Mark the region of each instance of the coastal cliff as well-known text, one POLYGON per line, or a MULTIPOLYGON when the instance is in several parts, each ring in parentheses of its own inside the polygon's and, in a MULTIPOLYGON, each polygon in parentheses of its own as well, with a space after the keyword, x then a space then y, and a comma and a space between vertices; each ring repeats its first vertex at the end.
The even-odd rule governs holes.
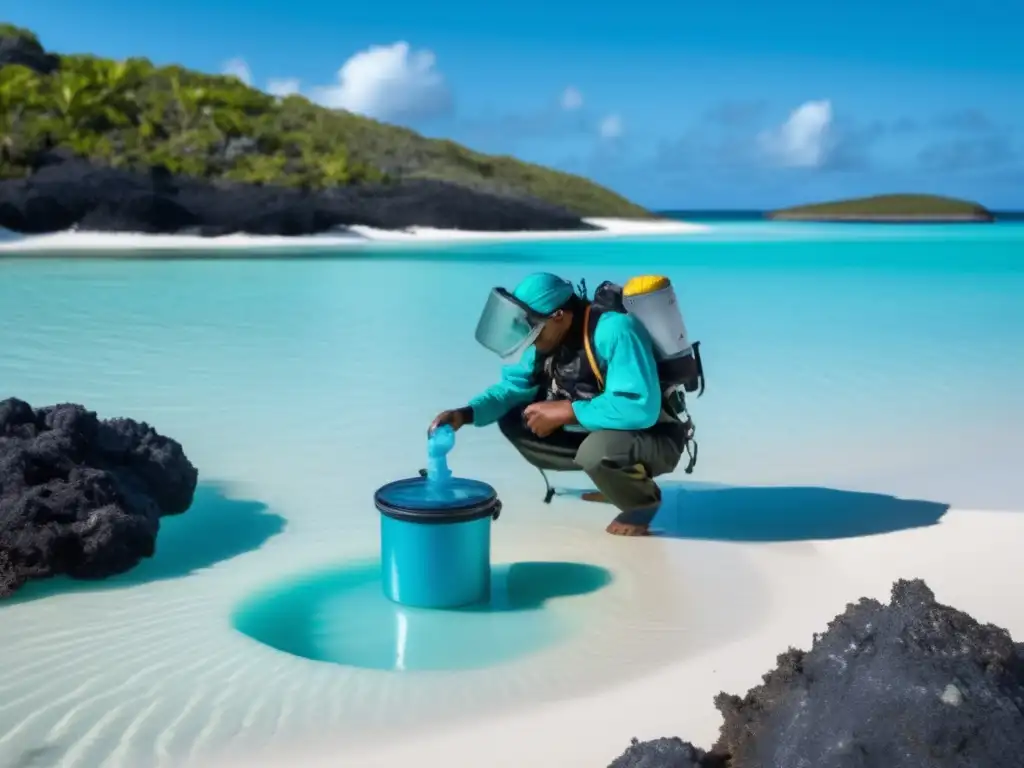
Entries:
POLYGON ((904 194, 893 194, 859 198, 794 207, 767 213, 766 217, 773 220, 792 221, 890 223, 953 223, 962 222, 985 223, 995 221, 995 216, 981 205, 973 202, 932 195, 904 194))
POLYGON ((483 155, 447 140, 428 139, 412 131, 345 112, 323 108, 298 95, 278 98, 250 87, 233 77, 200 73, 177 66, 158 67, 142 57, 116 61, 85 55, 49 53, 31 32, 0 23, 0 228, 26 233, 56 232, 72 227, 107 231, 290 234, 310 234, 355 224, 395 229, 417 226, 492 231, 593 229, 583 217, 653 218, 648 211, 587 179, 509 158, 483 155))
POLYGON ((43 163, 28 178, 0 181, 0 228, 23 234, 42 234, 69 230, 158 234, 188 234, 214 237, 236 233, 288 236, 312 235, 359 225, 396 231, 414 226, 477 231, 556 231, 597 229, 566 210, 529 198, 506 197, 429 179, 398 180, 387 184, 346 185, 313 190, 230 181, 213 182, 185 175, 173 175, 159 165, 146 173, 95 164, 58 153, 40 158, 43 163))

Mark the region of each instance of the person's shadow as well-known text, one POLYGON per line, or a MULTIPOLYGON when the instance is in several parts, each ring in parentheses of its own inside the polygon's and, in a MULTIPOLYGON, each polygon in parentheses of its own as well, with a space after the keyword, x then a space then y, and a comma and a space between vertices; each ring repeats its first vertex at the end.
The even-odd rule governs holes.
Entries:
POLYGON ((678 483, 666 483, 663 488, 663 503, 651 526, 651 534, 678 538, 754 542, 776 542, 852 538, 936 525, 948 509, 948 505, 930 501, 903 499, 887 495, 813 487, 704 487, 678 483))
POLYGON ((0 607, 61 593, 111 590, 184 577, 260 548, 271 538, 284 530, 287 521, 282 516, 268 511, 267 504, 254 500, 229 498, 217 483, 201 483, 196 490, 192 506, 183 514, 162 517, 154 555, 141 561, 129 571, 100 580, 81 580, 60 576, 27 583, 10 597, 0 602, 0 607))

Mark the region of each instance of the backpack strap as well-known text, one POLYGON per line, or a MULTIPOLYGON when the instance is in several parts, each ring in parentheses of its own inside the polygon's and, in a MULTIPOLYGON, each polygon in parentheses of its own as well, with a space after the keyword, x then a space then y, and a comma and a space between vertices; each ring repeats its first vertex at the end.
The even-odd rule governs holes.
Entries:
POLYGON ((600 312, 592 312, 592 305, 588 304, 584 313, 584 330, 583 339, 585 352, 588 362, 598 384, 599 390, 604 391, 605 379, 603 374, 600 369, 593 347, 592 339, 596 331, 596 326, 600 316, 600 312))
POLYGON ((697 374, 699 381, 699 388, 697 393, 697 397, 701 397, 705 390, 705 377, 700 352, 700 341, 696 341, 692 344, 693 354, 695 359, 697 374))

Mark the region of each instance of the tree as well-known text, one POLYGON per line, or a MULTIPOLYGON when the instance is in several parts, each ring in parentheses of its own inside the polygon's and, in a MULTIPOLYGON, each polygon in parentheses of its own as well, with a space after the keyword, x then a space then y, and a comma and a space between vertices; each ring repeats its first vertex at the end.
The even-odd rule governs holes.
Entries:
POLYGON ((196 123, 201 115, 206 93, 204 88, 183 83, 177 73, 172 73, 169 80, 173 100, 177 109, 178 121, 178 131, 183 132, 190 130, 196 123))
POLYGON ((17 65, 0 66, 0 159, 4 167, 14 166, 14 151, 18 126, 28 110, 38 107, 41 102, 40 90, 42 81, 35 72, 25 67, 17 65))

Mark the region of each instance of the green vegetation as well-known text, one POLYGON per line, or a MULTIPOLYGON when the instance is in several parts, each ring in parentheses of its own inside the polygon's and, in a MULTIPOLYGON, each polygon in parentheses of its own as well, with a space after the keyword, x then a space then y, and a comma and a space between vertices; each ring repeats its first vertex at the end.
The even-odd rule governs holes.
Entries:
MULTIPOLYGON (((94 161, 141 171, 158 164, 173 172, 199 177, 317 189, 331 186, 409 178, 432 178, 503 194, 529 196, 568 208, 578 215, 649 217, 648 211, 583 178, 505 157, 483 155, 449 141, 428 139, 412 131, 317 105, 298 95, 279 99, 254 89, 229 76, 209 75, 174 66, 158 67, 141 58, 116 61, 84 55, 61 56, 59 69, 47 77, 18 65, 0 66, 0 177, 21 177, 30 172, 33 158, 46 148, 65 148, 94 161)), ((31 32, 2 24, 0 36, 35 39, 31 32)))
POLYGON ((911 194, 891 194, 794 207, 774 212, 768 216, 779 219, 914 220, 992 220, 992 214, 978 203, 940 196, 911 194))
POLYGON ((39 45, 39 41, 36 35, 29 30, 5 23, 0 23, 0 37, 17 38, 23 39, 39 45))

